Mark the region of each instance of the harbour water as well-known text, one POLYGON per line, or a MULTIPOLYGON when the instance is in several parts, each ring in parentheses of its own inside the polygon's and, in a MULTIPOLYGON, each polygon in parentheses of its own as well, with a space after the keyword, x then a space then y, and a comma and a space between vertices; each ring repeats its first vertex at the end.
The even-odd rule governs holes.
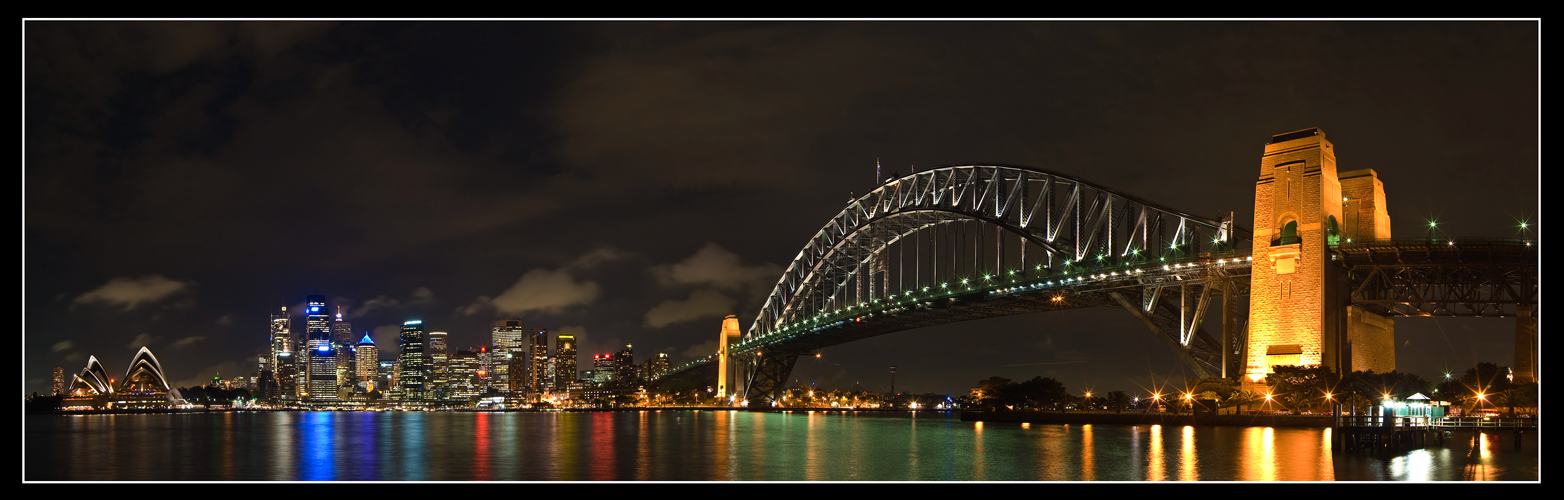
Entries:
POLYGON ((454 412, 249 412, 82 416, 26 415, 24 481, 1341 481, 1539 481, 1537 437, 1528 434, 1518 450, 1511 434, 1456 433, 1441 446, 1385 451, 1331 452, 1330 428, 1130 425, 1053 425, 963 422, 950 413, 922 412, 915 414, 703 411, 622 411, 610 412, 476 413, 454 412))

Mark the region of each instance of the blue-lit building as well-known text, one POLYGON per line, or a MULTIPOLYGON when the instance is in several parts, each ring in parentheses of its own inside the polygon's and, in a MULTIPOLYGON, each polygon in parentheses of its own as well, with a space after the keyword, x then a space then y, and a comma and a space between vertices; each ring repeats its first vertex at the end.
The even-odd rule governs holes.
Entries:
POLYGON ((338 401, 338 376, 337 357, 332 345, 331 316, 327 311, 324 295, 312 295, 308 297, 304 312, 306 316, 306 346, 305 353, 308 358, 307 392, 309 403, 329 403, 338 401))

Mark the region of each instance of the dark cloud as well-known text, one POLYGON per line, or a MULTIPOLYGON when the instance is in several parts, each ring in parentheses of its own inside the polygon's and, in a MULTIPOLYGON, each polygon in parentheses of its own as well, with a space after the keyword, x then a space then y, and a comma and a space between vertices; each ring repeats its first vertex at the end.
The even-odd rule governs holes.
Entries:
POLYGON ((160 275, 148 275, 139 277, 120 277, 112 279, 102 286, 82 294, 73 299, 73 304, 84 304, 101 303, 113 306, 122 306, 124 311, 128 312, 144 304, 155 303, 191 287, 192 283, 166 278, 160 275))

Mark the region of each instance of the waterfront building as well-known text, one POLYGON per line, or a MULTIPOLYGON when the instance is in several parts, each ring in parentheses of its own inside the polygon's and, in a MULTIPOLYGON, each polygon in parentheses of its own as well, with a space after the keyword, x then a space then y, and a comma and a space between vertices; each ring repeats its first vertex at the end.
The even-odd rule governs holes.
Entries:
POLYGON ((556 336, 554 383, 554 388, 565 388, 575 379, 577 370, 577 346, 574 335, 561 335, 556 336))
POLYGON ((447 388, 450 384, 448 362, 448 332, 428 332, 426 355, 427 368, 429 375, 429 395, 431 399, 443 399, 447 388))
POLYGON ((352 390, 356 384, 356 379, 354 342, 351 323, 343 319, 339 306, 332 325, 331 343, 336 361, 336 381, 338 389, 339 398, 345 398, 352 393, 352 390))
POLYGON ((669 371, 670 367, 669 355, 666 353, 658 353, 655 357, 648 359, 651 363, 651 372, 650 376, 657 376, 669 371))
POLYGON ((507 388, 510 393, 518 395, 531 393, 530 378, 528 367, 528 360, 525 351, 514 351, 510 351, 511 356, 509 360, 508 375, 509 379, 507 388))
POLYGON ((326 312, 326 303, 323 295, 312 295, 307 298, 306 311, 306 344, 308 379, 307 393, 309 401, 313 403, 328 403, 337 401, 338 371, 335 354, 331 344, 331 327, 330 314, 326 312))
POLYGON ((522 326, 520 319, 508 319, 493 322, 491 344, 503 350, 526 350, 530 341, 527 330, 522 326))
POLYGON ((488 347, 489 359, 487 366, 489 380, 486 386, 501 392, 508 392, 510 384, 510 367, 517 351, 502 350, 495 346, 488 347))
POLYGON ((541 394, 551 385, 546 377, 549 372, 549 358, 547 341, 548 333, 546 329, 536 328, 530 330, 529 335, 531 339, 531 354, 530 385, 535 393, 541 394))
POLYGON ((332 333, 331 342, 335 343, 350 344, 354 341, 353 336, 353 330, 351 322, 345 321, 341 312, 340 304, 332 325, 332 333))
POLYGON ((613 362, 615 373, 615 379, 622 381, 632 381, 637 377, 636 368, 633 359, 633 347, 627 344, 624 348, 613 355, 613 362))
POLYGON ((397 386, 397 375, 399 371, 399 362, 396 360, 383 360, 379 362, 379 375, 384 378, 376 380, 380 382, 380 386, 386 388, 383 393, 389 391, 397 386))
POLYGON ((492 386, 493 370, 492 372, 493 353, 487 346, 475 348, 468 348, 475 352, 477 363, 477 371, 476 384, 482 389, 486 389, 492 386))
POLYGON ((401 329, 400 340, 401 349, 396 383, 404 401, 420 402, 424 400, 427 381, 427 373, 425 361, 425 349, 426 337, 421 320, 410 320, 405 322, 401 329))
POLYGON ((459 350, 449 358, 449 393, 448 400, 454 402, 469 402, 475 400, 484 390, 481 379, 484 375, 480 365, 478 353, 473 350, 459 350))
POLYGON ((280 312, 272 314, 270 318, 270 327, 271 353, 270 365, 276 384, 276 389, 268 400, 275 403, 295 400, 299 391, 298 382, 299 371, 295 345, 291 331, 291 320, 285 307, 281 307, 280 312))
POLYGON ((363 392, 372 392, 377 385, 380 362, 378 358, 378 349, 367 331, 356 347, 355 354, 355 365, 357 372, 357 380, 363 392))
POLYGON ((177 392, 172 390, 167 383, 160 365, 148 348, 142 347, 133 358, 117 388, 100 362, 94 356, 89 356, 88 365, 80 373, 73 377, 71 386, 61 404, 61 409, 74 410, 127 408, 133 409, 168 408, 175 404, 177 392))
POLYGON ((594 356, 591 380, 595 385, 601 385, 614 380, 615 372, 613 358, 611 355, 607 355, 599 354, 594 356))

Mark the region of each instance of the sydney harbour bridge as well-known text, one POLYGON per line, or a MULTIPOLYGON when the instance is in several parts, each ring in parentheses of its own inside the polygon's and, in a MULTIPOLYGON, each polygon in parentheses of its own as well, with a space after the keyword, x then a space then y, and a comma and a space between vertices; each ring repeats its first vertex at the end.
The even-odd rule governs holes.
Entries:
POLYGON ((826 347, 875 336, 952 322, 1087 307, 1114 307, 1139 320, 1147 332, 1145 340, 1167 346, 1198 378, 1225 377, 1258 384, 1274 364, 1323 365, 1338 370, 1394 370, 1394 316, 1470 316, 1512 318, 1516 323, 1516 380, 1534 376, 1538 282, 1537 243, 1522 239, 1390 238, 1384 186, 1372 170, 1337 172, 1331 144, 1317 128, 1273 136, 1262 158, 1252 230, 1241 227, 1231 213, 1214 217, 1190 213, 1062 173, 1017 166, 956 164, 886 180, 823 223, 786 269, 746 332, 739 334, 736 318, 726 320, 719 352, 669 371, 667 377, 717 377, 718 392, 766 408, 780 397, 796 360, 826 347), (1219 328, 1205 327, 1208 314, 1219 314, 1219 328))

